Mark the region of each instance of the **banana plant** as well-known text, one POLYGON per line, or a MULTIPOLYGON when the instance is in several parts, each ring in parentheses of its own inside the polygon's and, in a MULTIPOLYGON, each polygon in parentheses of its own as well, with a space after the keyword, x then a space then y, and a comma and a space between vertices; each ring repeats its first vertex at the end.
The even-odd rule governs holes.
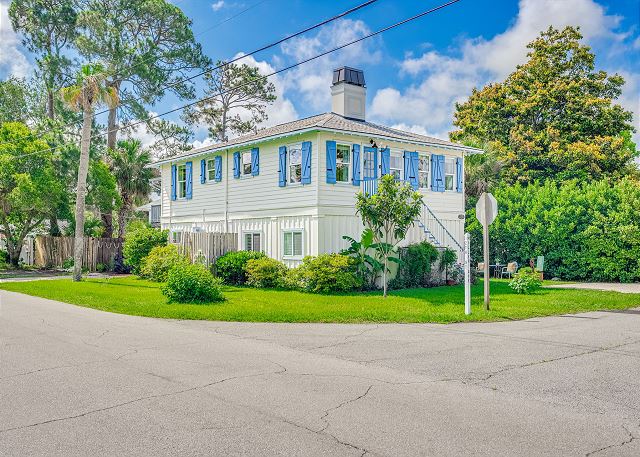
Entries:
POLYGON ((377 253, 378 243, 374 243, 374 236, 373 232, 370 228, 366 228, 362 233, 359 241, 349 236, 343 236, 342 238, 350 243, 349 247, 341 251, 341 254, 349 256, 354 260, 357 274, 370 286, 374 284, 378 274, 382 271, 383 265, 375 256, 370 254, 370 252, 377 253))

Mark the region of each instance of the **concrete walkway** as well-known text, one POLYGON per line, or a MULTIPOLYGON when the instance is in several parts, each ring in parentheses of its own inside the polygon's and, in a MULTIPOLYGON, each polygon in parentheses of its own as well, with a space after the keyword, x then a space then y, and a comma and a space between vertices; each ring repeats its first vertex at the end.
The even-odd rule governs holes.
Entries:
POLYGON ((416 456, 640 456, 640 310, 589 313, 502 323, 439 325, 251 324, 196 321, 171 321, 112 314, 0 290, 0 456, 62 456, 113 455, 124 456, 416 456))
POLYGON ((595 282, 593 283, 575 283, 552 285, 544 286, 547 288, 562 288, 579 289, 596 290, 611 291, 625 293, 640 293, 640 283, 601 283, 595 282))

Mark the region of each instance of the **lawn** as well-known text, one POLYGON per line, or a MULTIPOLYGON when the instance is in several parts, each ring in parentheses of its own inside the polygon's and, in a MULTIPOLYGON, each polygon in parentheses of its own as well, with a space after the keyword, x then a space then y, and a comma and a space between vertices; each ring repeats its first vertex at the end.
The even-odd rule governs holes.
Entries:
POLYGON ((472 316, 465 316, 463 310, 463 286, 394 291, 385 299, 378 293, 359 293, 324 295, 308 294, 299 292, 232 287, 225 288, 226 302, 206 305, 196 304, 167 304, 161 293, 159 284, 130 277, 118 277, 108 279, 89 279, 77 284, 67 279, 41 281, 0 283, 0 289, 18 292, 111 312, 142 316, 179 319, 269 322, 432 322, 447 323, 465 321, 505 320, 607 309, 621 309, 640 306, 640 294, 625 294, 610 292, 563 289, 544 289, 532 295, 513 294, 506 281, 492 280, 492 310, 485 312, 482 305, 482 281, 472 288, 472 316))

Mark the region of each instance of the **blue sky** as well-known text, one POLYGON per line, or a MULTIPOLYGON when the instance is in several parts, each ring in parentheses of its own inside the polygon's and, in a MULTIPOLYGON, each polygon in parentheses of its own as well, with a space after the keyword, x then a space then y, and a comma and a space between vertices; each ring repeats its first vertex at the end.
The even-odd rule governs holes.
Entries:
MULTIPOLYGON (((620 103, 636 114, 634 122, 637 128, 640 109, 640 0, 463 0, 447 8, 377 37, 279 75, 271 80, 276 84, 279 100, 269 109, 270 125, 330 110, 330 90, 331 70, 336 66, 349 65, 364 69, 367 82, 367 120, 444 138, 450 130, 454 103, 465 99, 473 88, 502 79, 525 59, 525 45, 547 26, 580 25, 587 43, 596 51, 598 68, 622 74, 628 80, 620 103)), ((208 55, 214 59, 227 59, 254 49, 358 4, 359 0, 345 2, 292 0, 173 0, 193 21, 194 32, 208 55)), ((444 2, 435 0, 379 0, 372 5, 343 19, 246 60, 266 72, 270 72, 444 2)), ((33 60, 21 46, 6 21, 6 0, 1 0, 0 77, 28 72, 33 60)), ((180 101, 169 96, 149 109, 153 112, 161 112, 179 105, 180 101)), ((206 141, 206 127, 196 129, 196 147, 206 141)))

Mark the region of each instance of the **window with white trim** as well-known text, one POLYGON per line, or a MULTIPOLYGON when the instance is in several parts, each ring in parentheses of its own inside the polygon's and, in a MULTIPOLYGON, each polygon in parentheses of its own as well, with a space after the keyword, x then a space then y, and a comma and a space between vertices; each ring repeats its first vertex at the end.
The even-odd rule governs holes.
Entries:
POLYGON ((428 188, 429 172, 430 160, 429 156, 424 155, 420 155, 418 162, 418 171, 419 175, 418 178, 419 188, 428 188))
POLYGON ((349 182, 349 169, 351 161, 351 146, 346 144, 336 144, 336 182, 349 182))
POLYGON ((177 168, 177 190, 178 190, 177 194, 178 198, 185 198, 186 196, 187 181, 186 178, 186 165, 179 165, 177 168))
POLYGON ((251 175, 252 173, 252 156, 251 151, 245 151, 241 153, 242 169, 242 174, 245 175, 251 175))
POLYGON ((301 182, 302 166, 302 147, 300 143, 296 144, 290 145, 287 148, 287 158, 289 170, 289 183, 293 184, 301 182))
POLYGON ((454 189, 455 165, 455 159, 451 158, 445 158, 445 190, 449 191, 454 189))
POLYGON ((261 240, 261 232, 244 232, 244 250, 249 251, 253 251, 260 252, 262 251, 261 240))
POLYGON ((283 232, 283 257, 287 258, 290 257, 303 257, 303 232, 300 230, 288 230, 283 232))
POLYGON ((402 178, 403 160, 403 156, 398 153, 390 153, 389 173, 397 180, 401 180, 402 178))
POLYGON ((215 180, 215 159, 211 158, 213 159, 208 159, 206 163, 207 167, 207 181, 210 182, 214 182, 215 180))

